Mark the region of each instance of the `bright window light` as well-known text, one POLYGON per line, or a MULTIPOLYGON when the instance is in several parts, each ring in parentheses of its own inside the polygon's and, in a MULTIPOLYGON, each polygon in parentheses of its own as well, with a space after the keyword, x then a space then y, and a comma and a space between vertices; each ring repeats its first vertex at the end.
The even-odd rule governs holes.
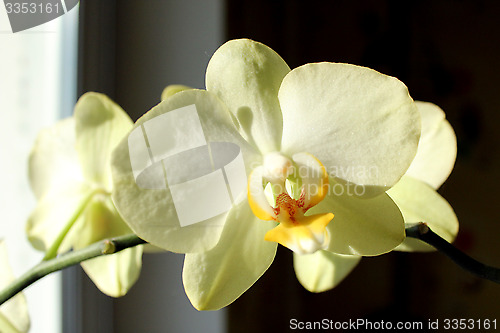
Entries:
MULTIPOLYGON (((42 260, 43 254, 33 249, 28 243, 25 233, 26 219, 35 206, 35 199, 29 187, 27 172, 27 164, 29 153, 39 130, 52 125, 63 116, 68 116, 76 99, 76 45, 78 18, 78 7, 51 22, 22 32, 12 33, 4 5, 0 4, 0 175, 0 238, 6 239, 9 260, 17 277, 42 260)), ((43 279, 25 290, 31 319, 31 332, 62 332, 61 303, 61 276, 60 272, 43 279)))

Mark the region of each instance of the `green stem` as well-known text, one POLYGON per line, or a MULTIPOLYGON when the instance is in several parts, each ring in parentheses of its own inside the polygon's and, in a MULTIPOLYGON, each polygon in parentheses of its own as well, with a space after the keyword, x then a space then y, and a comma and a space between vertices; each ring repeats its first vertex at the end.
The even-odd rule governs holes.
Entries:
POLYGON ((0 305, 28 286, 45 276, 51 273, 79 263, 83 261, 103 255, 113 254, 128 248, 146 243, 134 234, 127 235, 100 241, 80 250, 72 251, 61 255, 56 258, 42 261, 12 283, 0 292, 0 305))
MULTIPOLYGON (((83 249, 66 253, 52 259, 43 261, 15 281, 0 292, 0 305, 28 286, 45 276, 51 273, 62 269, 99 256, 112 254, 131 247, 147 243, 134 234, 127 235, 101 241, 93 244, 83 249)), ((495 282, 500 283, 500 269, 483 264, 468 256, 459 250, 435 233, 424 223, 418 223, 406 228, 406 236, 418 239, 434 247, 439 251, 451 258, 454 262, 463 268, 481 277, 495 282)))
POLYGON ((407 237, 410 237, 418 239, 434 247, 447 256, 458 265, 464 269, 482 278, 490 280, 497 283, 500 283, 500 269, 486 265, 470 257, 456 248, 431 230, 426 223, 417 223, 417 224, 407 227, 406 232, 407 237))
POLYGON ((78 207, 63 229, 61 231, 51 246, 46 252, 43 261, 47 261, 56 257, 59 249, 64 239, 70 230, 83 212, 92 198, 101 191, 92 191, 83 199, 78 207))

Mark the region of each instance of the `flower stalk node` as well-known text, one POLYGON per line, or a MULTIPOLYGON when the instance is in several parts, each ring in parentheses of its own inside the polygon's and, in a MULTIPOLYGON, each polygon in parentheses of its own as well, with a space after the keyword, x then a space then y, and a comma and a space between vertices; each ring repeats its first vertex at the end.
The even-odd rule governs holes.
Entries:
POLYGON ((116 248, 114 244, 111 240, 106 239, 106 240, 103 241, 103 245, 102 254, 112 254, 116 252, 116 248))

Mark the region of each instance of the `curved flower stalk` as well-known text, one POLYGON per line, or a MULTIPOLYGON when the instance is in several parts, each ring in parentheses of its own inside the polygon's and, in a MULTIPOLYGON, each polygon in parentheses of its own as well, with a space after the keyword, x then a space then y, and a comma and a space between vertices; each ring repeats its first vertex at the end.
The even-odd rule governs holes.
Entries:
MULTIPOLYGON (((130 229, 123 221, 111 200, 112 185, 109 166, 111 151, 132 127, 132 121, 120 107, 104 95, 96 93, 87 93, 82 96, 76 104, 73 117, 61 121, 54 126, 41 132, 36 141, 29 159, 29 176, 32 189, 39 203, 29 218, 27 225, 27 234, 32 245, 37 249, 46 252, 45 259, 49 259, 72 248, 78 250, 100 240, 131 233, 130 229)), ((82 267, 100 290, 107 295, 115 297, 124 295, 137 280, 141 270, 142 245, 109 256, 92 259, 81 263, 82 267)))
MULTIPOLYGON (((197 309, 209 310, 224 307, 236 299, 264 273, 273 261, 278 242, 298 253, 324 253, 326 258, 337 255, 373 256, 391 251, 405 239, 404 220, 397 206, 385 192, 404 175, 416 153, 420 134, 420 119, 417 109, 406 88, 400 81, 367 68, 347 64, 327 63, 308 64, 291 70, 279 55, 263 44, 244 39, 229 41, 216 51, 209 63, 206 75, 206 90, 184 90, 170 96, 138 120, 132 132, 140 134, 142 150, 131 144, 130 137, 123 140, 113 152, 112 172, 115 189, 113 199, 121 215, 137 235, 152 244, 170 251, 186 253, 183 272, 183 281, 187 295, 197 309), (201 174, 187 163, 170 165, 180 146, 199 147, 206 142, 208 146, 221 142, 237 144, 242 155, 247 179, 247 190, 233 200, 231 209, 195 224, 182 225, 176 206, 178 196, 191 211, 198 212, 196 196, 216 191, 216 186, 196 190, 194 185, 178 192, 179 179, 170 186, 170 178, 182 173, 187 186, 201 174), (194 106, 203 136, 202 140, 188 123, 182 120, 194 106), (165 125, 155 133, 168 132, 168 136, 149 136, 161 121, 165 125), (144 159, 137 162, 132 158, 142 151, 144 159), (141 166, 142 173, 135 170, 132 164, 141 166), (167 122, 174 115, 178 116, 177 121, 167 122), (142 138, 143 133, 148 134, 148 141, 142 138)), ((219 198, 213 194, 213 206, 219 204, 219 198)))
MULTIPOLYGON (((0 306, 0 332, 7 333, 24 333, 29 331, 30 323, 26 299, 23 293, 19 293, 8 301, 0 306)), ((7 285, 14 280, 14 277, 8 261, 7 253, 5 243, 3 239, 0 239, 0 289, 7 285)))
MULTIPOLYGON (((417 101, 416 104, 422 119, 422 130, 417 153, 408 170, 398 183, 387 192, 400 209, 407 224, 425 221, 433 231, 450 243, 454 240, 458 232, 458 220, 452 208, 446 200, 436 192, 448 177, 452 170, 455 162, 457 151, 456 137, 451 126, 445 118, 445 113, 437 106, 431 103, 417 101)), ((294 256, 294 265, 297 277, 305 288, 313 292, 322 292, 333 288, 345 278, 354 268, 362 257, 337 255, 324 251, 305 256, 294 256)), ((433 247, 414 238, 405 238, 404 242, 394 249, 401 251, 436 251, 433 247)))

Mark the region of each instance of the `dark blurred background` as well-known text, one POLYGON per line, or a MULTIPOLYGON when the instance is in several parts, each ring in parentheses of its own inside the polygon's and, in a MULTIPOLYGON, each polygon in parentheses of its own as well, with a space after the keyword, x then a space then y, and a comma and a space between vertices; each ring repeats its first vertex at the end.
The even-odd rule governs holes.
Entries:
MULTIPOLYGON (((306 63, 319 61, 344 62, 367 66, 400 79, 407 85, 413 99, 433 102, 443 108, 456 132, 458 141, 458 156, 455 169, 439 192, 453 205, 460 222, 460 233, 454 245, 487 264, 500 266, 500 219, 496 191, 500 184, 499 130, 500 124, 500 2, 492 0, 378 1, 261 0, 187 1, 149 0, 81 1, 80 68, 79 94, 91 90, 107 93, 136 119, 158 102, 162 89, 169 84, 180 83, 202 88, 205 66, 218 45, 229 39, 245 37, 265 43, 279 53, 292 68, 306 63)), ((310 321, 326 318, 336 321, 354 319, 423 321, 425 328, 429 320, 452 318, 496 319, 500 311, 500 286, 465 272, 440 253, 394 253, 372 258, 364 258, 348 278, 332 291, 314 295, 304 290, 295 278, 290 251, 280 248, 276 259, 268 272, 248 291, 228 308, 222 317, 229 332, 286 332, 291 318, 310 321)), ((135 327, 143 327, 145 332, 184 332, 182 325, 170 329, 167 322, 160 328, 151 322, 170 312, 168 297, 185 297, 182 290, 159 292, 160 285, 173 278, 171 285, 179 290, 182 257, 166 254, 144 256, 144 274, 128 296, 115 300, 96 295, 95 303, 84 305, 80 311, 84 317, 99 307, 114 314, 113 329, 117 332, 136 332, 135 327), (165 266, 174 276, 166 278, 165 266)), ((86 296, 94 292, 92 287, 81 276, 86 296)))

